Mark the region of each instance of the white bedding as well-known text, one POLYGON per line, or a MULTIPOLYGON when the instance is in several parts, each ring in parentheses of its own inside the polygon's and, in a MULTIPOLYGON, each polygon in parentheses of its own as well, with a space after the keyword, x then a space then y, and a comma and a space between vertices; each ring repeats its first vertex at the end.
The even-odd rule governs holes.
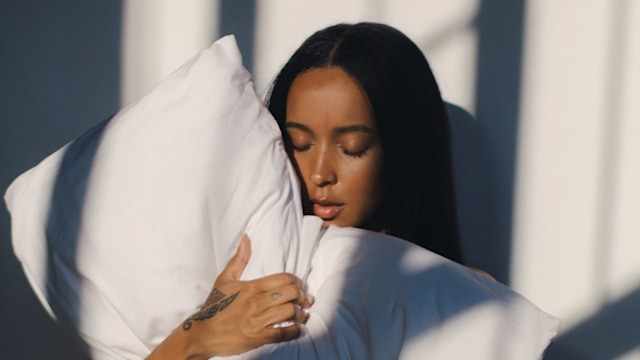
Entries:
POLYGON ((12 217, 13 247, 36 294, 51 315, 86 342, 94 359, 141 359, 204 301, 215 279, 237 247, 241 234, 246 231, 252 239, 253 256, 242 277, 254 278, 285 270, 307 279, 310 292, 316 296, 305 335, 297 341, 263 347, 238 357, 311 358, 368 358, 500 359, 538 358, 557 329, 558 322, 509 289, 427 251, 398 239, 357 229, 330 228, 324 233, 317 218, 302 218, 296 177, 283 149, 278 127, 255 93, 249 74, 244 69, 233 37, 223 38, 193 58, 142 99, 56 152, 14 181, 4 197, 12 217))
MULTIPOLYGON (((539 310, 526 299, 504 286, 440 256, 400 239, 359 229, 330 227, 321 238, 312 261, 312 270, 308 279, 309 290, 316 296, 316 302, 312 308, 305 335, 296 341, 277 345, 270 345, 237 358, 275 358, 334 359, 533 359, 541 357, 550 340, 557 332, 558 320, 539 310)), ((306 217, 304 224, 304 233, 312 235, 320 231, 321 221, 314 217, 306 217)))

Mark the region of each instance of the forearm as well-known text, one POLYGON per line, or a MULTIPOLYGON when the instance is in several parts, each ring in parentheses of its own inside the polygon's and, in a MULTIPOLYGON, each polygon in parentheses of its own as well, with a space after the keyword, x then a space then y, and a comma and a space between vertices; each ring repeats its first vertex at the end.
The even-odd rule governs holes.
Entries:
POLYGON ((146 359, 147 360, 196 360, 205 359, 208 358, 197 354, 194 350, 193 344, 188 340, 187 333, 180 327, 174 330, 162 343, 158 345, 146 359))

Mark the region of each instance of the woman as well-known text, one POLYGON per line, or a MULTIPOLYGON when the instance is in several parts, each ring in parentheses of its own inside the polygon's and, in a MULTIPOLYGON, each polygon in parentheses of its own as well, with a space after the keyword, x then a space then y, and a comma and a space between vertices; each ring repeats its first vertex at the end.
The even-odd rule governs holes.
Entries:
MULTIPOLYGON (((418 47, 402 33, 386 25, 370 23, 335 25, 317 32, 304 42, 284 67, 274 82, 267 104, 280 126, 289 153, 301 183, 305 213, 321 217, 326 225, 359 227, 400 237, 458 262, 462 262, 456 224, 448 121, 438 87, 428 64, 418 47)), ((250 256, 249 240, 245 238, 224 272, 219 276, 209 297, 199 312, 193 315, 179 327, 150 355, 149 359, 189 357, 200 358, 241 353, 267 343, 292 340, 300 335, 300 324, 308 317, 301 309, 310 306, 312 301, 300 280, 289 274, 278 274, 247 282, 238 280, 250 256), (291 320, 292 325, 277 327, 272 325, 291 320)))
MULTIPOLYGON (((453 184, 449 127, 444 105, 436 82, 424 55, 412 41, 399 31, 382 24, 362 23, 353 25, 336 25, 317 32, 304 42, 284 67, 276 79, 267 103, 270 111, 278 121, 298 170, 301 181, 307 188, 302 194, 312 195, 316 185, 309 177, 313 175, 306 168, 308 159, 291 137, 299 135, 298 129, 292 122, 305 121, 317 118, 312 112, 331 108, 321 97, 304 104, 315 107, 307 109, 303 119, 290 119, 290 111, 298 111, 301 106, 290 109, 288 99, 299 100, 297 84, 310 80, 306 76, 321 79, 339 72, 357 88, 362 101, 363 111, 369 113, 368 125, 376 130, 373 136, 381 147, 384 164, 379 164, 381 171, 378 187, 381 192, 379 201, 368 218, 349 223, 334 222, 338 225, 362 227, 370 230, 381 231, 403 238, 458 262, 462 262, 460 246, 458 240, 453 184)), ((306 205, 312 204, 307 197, 306 205)))

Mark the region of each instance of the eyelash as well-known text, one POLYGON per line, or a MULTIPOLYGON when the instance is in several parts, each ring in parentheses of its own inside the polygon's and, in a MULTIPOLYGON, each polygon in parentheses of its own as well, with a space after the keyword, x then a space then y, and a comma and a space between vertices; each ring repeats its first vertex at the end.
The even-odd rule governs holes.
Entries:
MULTIPOLYGON (((341 147, 341 152, 346 155, 350 157, 357 158, 361 158, 365 156, 367 154, 368 148, 362 149, 364 150, 354 151, 350 151, 346 149, 341 147)), ((292 144, 291 143, 292 150, 295 152, 303 152, 308 150, 311 148, 311 144, 306 145, 302 146, 296 146, 292 144)))
POLYGON ((342 151, 345 155, 356 158, 360 158, 366 155, 368 150, 366 147, 365 149, 353 152, 349 151, 346 149, 342 148, 342 151))
POLYGON ((293 144, 291 144, 293 151, 297 152, 301 152, 309 150, 311 146, 311 144, 306 145, 302 146, 296 146, 293 144))

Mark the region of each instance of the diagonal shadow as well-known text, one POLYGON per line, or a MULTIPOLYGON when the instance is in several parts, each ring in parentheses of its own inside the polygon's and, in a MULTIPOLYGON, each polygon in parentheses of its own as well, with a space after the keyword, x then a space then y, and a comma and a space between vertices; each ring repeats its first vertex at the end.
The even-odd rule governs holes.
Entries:
POLYGON ((636 289, 619 300, 607 305, 594 315, 559 336, 553 341, 546 354, 545 359, 550 360, 607 360, 619 357, 632 350, 640 348, 640 287, 636 289))
MULTIPOLYGON (((95 124, 96 115, 103 117, 118 108, 120 69, 121 0, 105 2, 89 2, 78 0, 54 2, 44 0, 0 1, 0 137, 0 188, 5 189, 16 176, 34 165, 52 151, 95 124)), ((6 211, 0 215, 0 281, 4 284, 0 301, 0 315, 3 320, 0 331, 4 335, 0 341, 0 358, 13 359, 57 358, 76 359, 86 358, 43 310, 32 290, 11 248, 9 215, 6 211)))
POLYGON ((56 315, 59 323, 69 331, 85 353, 89 354, 88 347, 77 335, 77 330, 81 324, 80 312, 81 304, 81 279, 76 272, 76 256, 78 247, 79 231, 81 231, 82 214, 88 179, 92 169, 93 161, 105 128, 111 118, 109 118, 82 135, 71 143, 65 150, 54 184, 46 228, 47 250, 46 296, 53 311, 56 315))

